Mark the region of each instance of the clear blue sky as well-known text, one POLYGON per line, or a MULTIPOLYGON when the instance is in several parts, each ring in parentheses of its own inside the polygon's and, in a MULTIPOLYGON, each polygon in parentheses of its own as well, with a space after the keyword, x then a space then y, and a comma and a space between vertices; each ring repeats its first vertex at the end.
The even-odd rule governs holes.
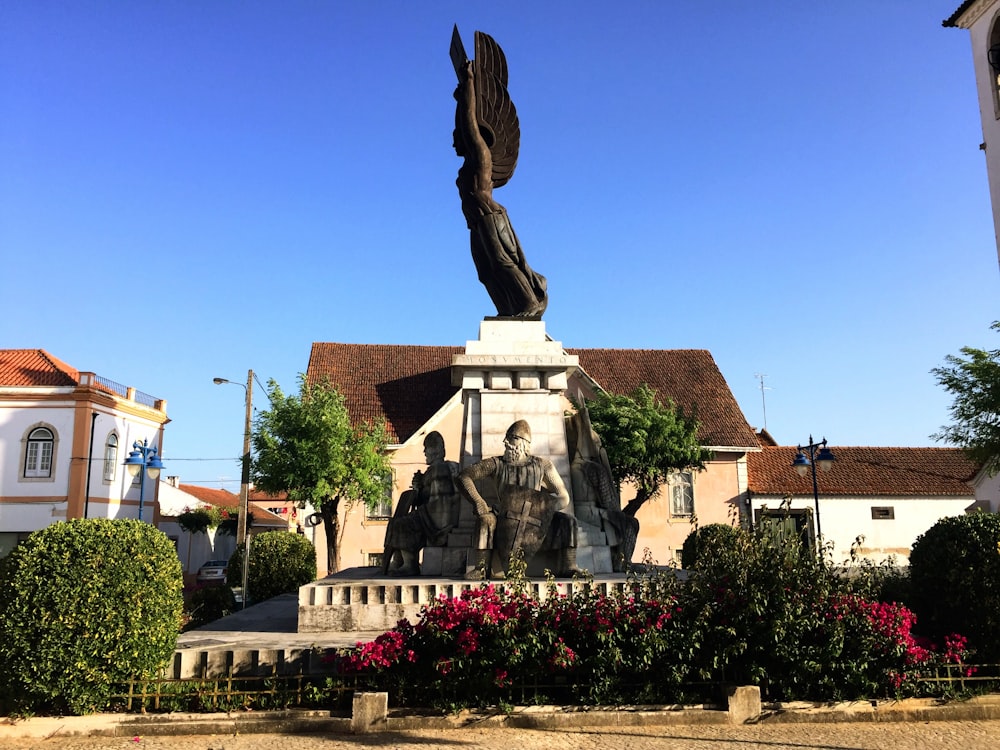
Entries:
POLYGON ((494 310, 474 271, 454 180, 459 161, 451 149, 455 76, 448 55, 452 24, 457 22, 469 49, 474 29, 492 34, 506 51, 523 136, 517 173, 495 197, 507 207, 531 265, 549 278, 548 333, 570 347, 710 349, 752 426, 764 421, 758 372, 765 374, 767 427, 783 445, 825 436, 835 445, 919 446, 947 420, 948 399, 928 371, 964 345, 992 347, 1000 284, 968 32, 940 27, 960 0, 737 1, 555 2, 58 2, 15 0, 0 5, 0 346, 34 348, 169 401, 163 460, 184 481, 238 489, 243 412, 243 390, 211 383, 215 375, 242 382, 249 368, 294 392, 314 341, 463 345, 494 310))

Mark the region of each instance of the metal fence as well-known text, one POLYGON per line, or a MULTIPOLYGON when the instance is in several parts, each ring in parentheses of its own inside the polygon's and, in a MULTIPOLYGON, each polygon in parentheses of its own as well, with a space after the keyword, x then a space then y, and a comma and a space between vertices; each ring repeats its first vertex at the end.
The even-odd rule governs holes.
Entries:
MULTIPOLYGON (((125 713, 206 712, 308 708, 331 710, 349 715, 353 693, 360 691, 386 691, 392 705, 411 708, 458 708, 470 706, 470 701, 494 705, 593 705, 586 697, 588 687, 566 677, 545 677, 511 685, 487 695, 471 695, 445 681, 434 686, 407 683, 396 678, 392 673, 325 676, 317 674, 242 676, 233 676, 231 670, 225 677, 134 680, 120 685, 111 697, 106 710, 125 713)), ((651 684, 621 684, 621 703, 664 704, 701 704, 725 706, 725 684, 721 682, 700 682, 661 688, 651 684)))
MULTIPOLYGON (((386 673, 379 675, 324 676, 319 674, 234 676, 229 675, 212 679, 201 678, 134 680, 122 685, 110 699, 108 710, 133 713, 185 711, 190 712, 212 712, 242 710, 271 710, 291 708, 315 708, 350 714, 352 695, 358 691, 387 691, 392 705, 416 708, 467 706, 470 696, 458 690, 449 690, 446 683, 435 687, 402 683, 386 673)), ((957 695, 1000 689, 1000 665, 952 665, 938 666, 932 675, 922 676, 919 681, 930 695, 957 695)), ((494 696, 496 704, 523 705, 586 705, 586 687, 566 678, 550 678, 515 684, 494 696)), ((656 685, 623 685, 623 699, 639 703, 724 705, 727 683, 719 680, 670 686, 660 691, 656 685)))
POLYGON ((959 664, 947 664, 935 667, 933 675, 922 676, 919 682, 945 689, 949 692, 959 692, 994 690, 1000 688, 1000 664, 979 664, 975 665, 959 664))
POLYGON ((271 675, 234 677, 231 672, 227 676, 210 679, 201 678, 134 680, 122 685, 110 698, 107 710, 132 713, 187 712, 215 712, 239 710, 272 710, 288 708, 316 708, 349 710, 353 693, 367 687, 364 683, 348 678, 333 678, 316 675, 271 675))

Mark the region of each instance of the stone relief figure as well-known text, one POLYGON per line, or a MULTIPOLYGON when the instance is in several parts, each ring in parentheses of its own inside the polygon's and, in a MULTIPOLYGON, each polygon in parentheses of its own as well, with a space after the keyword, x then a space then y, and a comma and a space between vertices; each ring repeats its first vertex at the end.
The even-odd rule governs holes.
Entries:
POLYGON ((567 420, 567 431, 570 436, 573 447, 571 470, 575 514, 579 520, 604 529, 611 547, 612 564, 614 572, 623 572, 631 562, 637 539, 640 524, 638 520, 622 511, 619 488, 611 472, 606 452, 601 444, 600 438, 593 429, 586 406, 581 398, 579 411, 567 420))
POLYGON ((457 102, 454 146, 457 154, 464 159, 456 181, 463 211, 470 233, 472 255, 480 282, 485 286, 500 316, 540 317, 547 306, 547 283, 545 278, 530 268, 505 208, 493 199, 493 190, 507 183, 515 168, 519 149, 519 120, 507 90, 508 75, 506 59, 499 45, 487 34, 475 31, 475 60, 468 59, 456 26, 452 37, 451 56, 459 81, 455 94, 457 102))
POLYGON ((473 505, 477 520, 477 531, 474 543, 477 553, 477 564, 484 568, 486 577, 502 577, 509 563, 511 552, 521 549, 527 562, 540 549, 554 549, 559 551, 558 575, 570 575, 581 572, 576 568, 576 523, 569 494, 557 470, 550 460, 530 454, 531 432, 528 423, 520 419, 509 427, 504 440, 505 452, 503 456, 487 458, 464 469, 458 479, 460 491, 473 505), (492 506, 483 497, 476 485, 478 480, 491 480, 497 498, 492 506))
POLYGON ((435 431, 428 434, 424 441, 424 454, 428 467, 425 472, 415 472, 412 482, 412 488, 401 495, 398 505, 386 531, 382 568, 383 574, 406 576, 420 574, 418 559, 419 551, 429 545, 444 545, 449 532, 458 524, 461 499, 456 483, 459 468, 457 463, 445 460, 446 453, 444 440, 440 433, 435 431))

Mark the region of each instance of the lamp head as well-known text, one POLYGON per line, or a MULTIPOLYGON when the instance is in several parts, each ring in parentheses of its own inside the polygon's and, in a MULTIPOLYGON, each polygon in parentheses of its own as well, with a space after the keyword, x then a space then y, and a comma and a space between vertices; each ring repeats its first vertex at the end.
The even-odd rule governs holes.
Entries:
POLYGON ((824 445, 820 450, 816 458, 816 463, 823 472, 827 472, 831 470, 833 463, 836 459, 831 450, 824 445))
POLYGON ((124 463, 131 477, 137 477, 142 469, 143 465, 143 461, 141 453, 137 448, 136 450, 131 451, 124 463))
POLYGON ((213 379, 213 383, 216 384, 223 384, 229 382, 227 379, 219 377, 214 377, 213 379))
POLYGON ((155 448, 151 450, 151 454, 146 464, 147 475, 153 480, 157 480, 164 466, 155 448))
POLYGON ((794 458, 792 466, 800 477, 805 477, 811 465, 809 458, 800 450, 799 450, 794 458))

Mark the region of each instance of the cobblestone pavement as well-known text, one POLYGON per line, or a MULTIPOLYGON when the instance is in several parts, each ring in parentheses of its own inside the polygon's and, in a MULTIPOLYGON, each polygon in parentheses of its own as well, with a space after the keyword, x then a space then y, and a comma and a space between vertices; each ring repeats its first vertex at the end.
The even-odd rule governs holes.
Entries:
POLYGON ((942 722, 916 722, 727 726, 636 727, 608 729, 598 727, 557 730, 489 729, 428 730, 358 735, 280 735, 276 734, 109 738, 69 738, 56 735, 45 739, 0 740, 0 750, 28 750, 55 748, 62 750, 356 750, 367 747, 401 750, 426 750, 430 747, 461 748, 482 748, 486 750, 561 750, 565 749, 662 750, 857 750, 881 750, 957 748, 961 750, 994 750, 1000 746, 1000 721, 942 722))

